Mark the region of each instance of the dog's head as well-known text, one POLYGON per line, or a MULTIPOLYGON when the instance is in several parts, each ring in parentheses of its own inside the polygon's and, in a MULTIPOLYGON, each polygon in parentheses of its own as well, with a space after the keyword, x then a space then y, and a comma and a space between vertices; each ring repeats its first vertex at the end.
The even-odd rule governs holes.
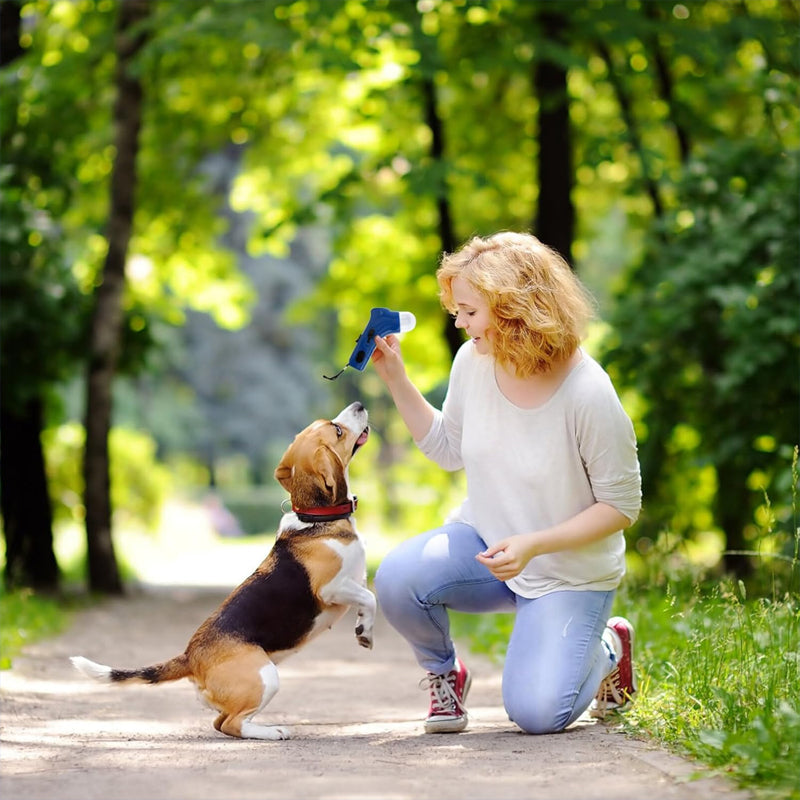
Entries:
POLYGON ((369 435, 368 416, 366 409, 359 401, 343 409, 333 420, 317 420, 299 433, 284 454, 273 475, 290 494, 294 507, 314 507, 335 505, 346 502, 349 498, 348 474, 347 469, 352 457, 367 440, 369 435))

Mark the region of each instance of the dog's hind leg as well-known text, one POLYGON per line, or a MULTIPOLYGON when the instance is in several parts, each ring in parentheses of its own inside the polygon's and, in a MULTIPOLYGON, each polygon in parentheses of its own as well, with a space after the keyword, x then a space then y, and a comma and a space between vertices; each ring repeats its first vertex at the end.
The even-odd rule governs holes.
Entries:
POLYGON ((262 701, 259 707, 251 714, 242 719, 240 725, 240 735, 244 738, 250 738, 268 740, 282 740, 290 738, 290 730, 283 726, 266 726, 252 722, 252 717, 259 712, 273 699, 279 688, 279 678, 277 668, 273 661, 268 661, 259 672, 263 687, 262 701))
POLYGON ((280 687, 277 667, 260 648, 255 649, 246 657, 226 662, 211 670, 206 677, 203 693, 209 702, 221 711, 213 724, 216 730, 233 737, 269 740, 281 740, 290 738, 290 730, 282 726, 265 726, 253 722, 252 718, 272 700, 280 687))

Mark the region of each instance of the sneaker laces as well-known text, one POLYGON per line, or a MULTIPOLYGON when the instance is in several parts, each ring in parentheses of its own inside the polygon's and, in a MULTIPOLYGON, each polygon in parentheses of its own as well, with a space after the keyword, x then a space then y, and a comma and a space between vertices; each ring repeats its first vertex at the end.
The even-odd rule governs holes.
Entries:
POLYGON ((624 705, 629 698, 627 692, 623 692, 619 682, 620 672, 619 667, 615 667, 602 681, 595 697, 596 708, 598 712, 605 712, 609 707, 610 702, 614 703, 615 707, 624 705))
POLYGON ((431 696, 430 715, 448 713, 454 710, 466 713, 466 710, 455 690, 456 672, 452 671, 447 675, 438 675, 430 673, 420 681, 419 686, 423 689, 429 689, 431 696))

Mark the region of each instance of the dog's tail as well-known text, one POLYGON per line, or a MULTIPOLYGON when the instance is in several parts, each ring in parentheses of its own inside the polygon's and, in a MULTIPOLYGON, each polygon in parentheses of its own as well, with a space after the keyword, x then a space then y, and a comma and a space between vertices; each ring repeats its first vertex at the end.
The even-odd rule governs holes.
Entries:
POLYGON ((104 683, 117 683, 136 682, 153 684, 182 679, 191 675, 188 658, 184 653, 165 662, 147 667, 131 670, 122 670, 99 664, 80 656, 75 656, 70 659, 75 668, 88 677, 104 683))

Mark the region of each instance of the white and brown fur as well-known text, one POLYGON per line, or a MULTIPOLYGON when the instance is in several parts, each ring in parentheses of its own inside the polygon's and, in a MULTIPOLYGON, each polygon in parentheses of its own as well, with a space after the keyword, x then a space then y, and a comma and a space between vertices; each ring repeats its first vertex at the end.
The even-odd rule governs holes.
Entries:
MULTIPOLYGON (((163 663, 132 670, 115 669, 75 656, 71 662, 84 674, 105 683, 143 682, 152 684, 187 678, 194 682, 205 701, 219 712, 213 727, 233 737, 274 740, 290 738, 285 727, 260 725, 251 720, 273 699, 279 688, 277 664, 334 624, 352 606, 357 606, 356 637, 359 645, 371 649, 376 603, 374 595, 366 588, 366 554, 351 517, 328 521, 302 522, 294 510, 282 518, 274 546, 255 572, 235 589, 193 635, 183 653, 163 663)), ((361 403, 353 403, 332 420, 317 420, 296 436, 275 471, 275 477, 290 493, 293 509, 302 510, 336 506, 352 500, 348 478, 348 463, 369 434, 367 413, 361 403)))

